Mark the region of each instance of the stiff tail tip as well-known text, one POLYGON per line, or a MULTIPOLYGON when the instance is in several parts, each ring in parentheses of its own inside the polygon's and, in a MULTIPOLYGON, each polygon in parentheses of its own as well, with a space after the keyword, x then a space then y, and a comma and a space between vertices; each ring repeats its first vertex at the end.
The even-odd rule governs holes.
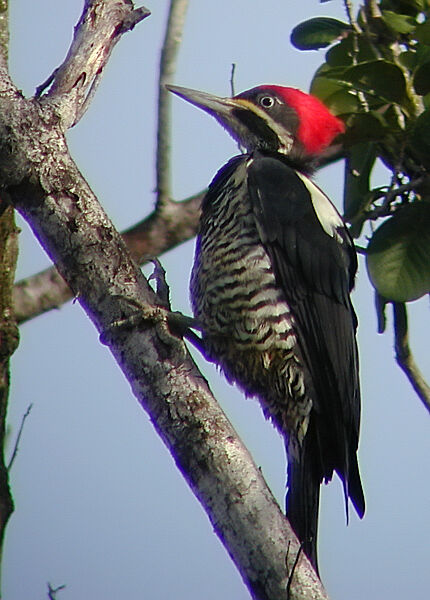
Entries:
POLYGON ((319 504, 320 486, 319 482, 312 480, 308 470, 307 474, 303 466, 295 462, 291 462, 288 466, 288 491, 286 501, 286 515, 301 544, 304 552, 310 561, 319 576, 317 553, 317 539, 319 504))

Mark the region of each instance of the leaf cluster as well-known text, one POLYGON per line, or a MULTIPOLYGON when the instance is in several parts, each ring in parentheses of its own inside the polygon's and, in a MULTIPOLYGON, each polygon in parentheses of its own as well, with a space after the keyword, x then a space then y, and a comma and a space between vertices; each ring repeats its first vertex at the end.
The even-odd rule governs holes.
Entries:
POLYGON ((343 141, 345 160, 344 216, 351 226, 351 232, 354 237, 360 236, 366 223, 370 225, 366 255, 369 276, 378 294, 389 301, 404 302, 415 300, 430 291, 430 179, 428 173, 430 160, 430 0, 369 0, 361 6, 356 17, 350 16, 349 22, 318 16, 298 25, 291 34, 291 41, 300 51, 327 48, 324 61, 315 74, 311 86, 311 92, 320 98, 331 110, 345 121, 347 128, 343 141), (385 187, 373 187, 371 181, 372 170, 377 161, 381 161, 392 173, 385 187))

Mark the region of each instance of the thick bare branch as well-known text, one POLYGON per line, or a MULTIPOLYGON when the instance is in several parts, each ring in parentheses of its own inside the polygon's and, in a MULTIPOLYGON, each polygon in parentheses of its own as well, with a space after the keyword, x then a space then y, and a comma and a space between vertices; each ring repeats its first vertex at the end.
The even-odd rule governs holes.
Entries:
MULTIPOLYGON (((193 237, 196 233, 200 211, 200 205, 204 192, 181 202, 169 202, 169 211, 155 211, 145 219, 122 234, 124 240, 134 260, 139 264, 145 264, 149 258, 158 256, 164 252, 193 237)), ((65 302, 71 299, 73 295, 71 290, 53 266, 41 272, 16 283, 13 292, 13 301, 16 318, 18 323, 22 323, 54 308, 58 308, 65 302)))
MULTIPOLYGON (((104 67, 107 62, 114 47, 123 33, 130 30, 138 23, 151 13, 144 7, 134 9, 132 2, 125 0, 86 0, 83 13, 76 27, 73 41, 65 60, 61 66, 57 68, 47 82, 52 87, 40 100, 55 106, 55 113, 61 118, 64 131, 78 122, 85 112, 94 94, 104 67)), ((43 90, 39 86, 39 95, 43 90)))
POLYGON ((189 0, 171 0, 164 41, 161 53, 160 60, 158 90, 158 112, 157 135, 156 168, 157 207, 161 209, 169 202, 171 197, 170 186, 171 170, 170 166, 171 126, 170 94, 165 87, 167 83, 172 83, 175 74, 177 57, 182 37, 183 28, 189 0))
POLYGON ((409 343, 408 325, 406 304, 400 303, 393 303, 394 327, 396 360, 400 367, 404 372, 416 393, 423 403, 426 409, 430 412, 430 387, 426 382, 422 374, 415 361, 410 348, 409 343))

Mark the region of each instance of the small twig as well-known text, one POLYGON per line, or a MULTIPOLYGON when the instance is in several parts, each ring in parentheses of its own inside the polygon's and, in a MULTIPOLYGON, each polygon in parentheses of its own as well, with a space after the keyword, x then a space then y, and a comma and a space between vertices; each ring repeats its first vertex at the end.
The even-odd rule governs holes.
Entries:
POLYGON ((60 591, 66 588, 66 585, 61 585, 55 588, 54 589, 48 581, 48 596, 49 600, 56 600, 56 594, 60 591))
POLYGON ((370 16, 374 18, 380 18, 382 15, 381 10, 380 8, 377 0, 365 0, 364 4, 370 16))
POLYGON ((384 201, 382 206, 388 207, 394 199, 399 193, 398 189, 402 184, 402 178, 401 165, 403 161, 404 155, 404 146, 402 146, 399 153, 399 160, 394 166, 391 177, 390 184, 386 193, 384 201))
MULTIPOLYGON (((398 197, 410 192, 416 192, 416 188, 426 180, 425 174, 420 176, 407 182, 408 183, 398 185, 393 187, 393 180, 386 192, 378 192, 378 196, 374 198, 373 202, 380 198, 384 197, 384 201, 381 205, 377 205, 374 209, 367 212, 366 215, 367 219, 373 220, 393 214, 394 210, 392 204, 398 197)), ((395 173, 394 177, 396 177, 395 173)))
POLYGON ((170 163, 171 129, 171 105, 170 94, 165 87, 167 83, 172 83, 176 69, 177 58, 182 36, 186 13, 188 6, 188 0, 171 0, 164 41, 160 58, 158 92, 158 112, 157 135, 156 164, 156 173, 157 209, 161 209, 170 202, 171 194, 170 187, 171 169, 170 163))
MULTIPOLYGON (((236 64, 232 63, 231 67, 230 82, 230 89, 231 95, 232 97, 236 95, 235 88, 235 83, 234 81, 236 69, 236 64)), ((241 154, 243 154, 246 152, 246 148, 239 143, 241 142, 237 142, 238 149, 241 154)))
POLYGON ((15 459, 18 453, 19 445, 20 441, 23 431, 26 419, 29 416, 33 406, 32 402, 28 407, 25 413, 23 414, 18 432, 15 442, 12 454, 9 461, 7 465, 7 470, 10 471, 13 465, 15 459))
POLYGON ((232 97, 236 95, 235 92, 235 85, 234 80, 236 68, 236 64, 234 63, 232 63, 231 68, 230 81, 230 85, 231 95, 232 97))
MULTIPOLYGON (((303 550, 303 543, 301 543, 298 551, 295 558, 291 571, 288 576, 288 579, 286 587, 286 600, 290 600, 290 594, 292 582, 296 568, 297 568, 300 557, 303 550)), ((290 546, 290 543, 288 543, 287 550, 286 558, 286 562, 287 568, 289 568, 287 564, 290 546)))
MULTIPOLYGON (((363 33, 354 16, 353 8, 352 3, 348 0, 344 0, 344 4, 348 20, 350 25, 352 29, 352 48, 353 52, 352 57, 352 64, 355 65, 358 63, 358 56, 359 52, 358 37, 363 33)), ((358 89, 354 89, 355 92, 364 112, 369 112, 369 106, 364 92, 358 89)))
POLYGON ((396 360, 401 369, 403 370, 416 393, 423 403, 426 409, 430 412, 430 387, 426 382, 414 360, 409 344, 407 313, 406 305, 403 303, 393 303, 394 328, 396 360))
MULTIPOLYGON (((387 207, 394 201, 396 197, 410 191, 415 191, 417 187, 423 183, 425 179, 425 175, 422 175, 404 184, 399 185, 395 187, 390 186, 390 188, 385 196, 384 202, 382 206, 387 207)), ((399 174, 397 173, 393 176, 395 177, 399 174)))
POLYGON ((363 32, 362 31, 357 22, 357 21, 354 16, 353 6, 351 1, 349 0, 344 0, 344 5, 349 23, 356 34, 360 34, 363 32))

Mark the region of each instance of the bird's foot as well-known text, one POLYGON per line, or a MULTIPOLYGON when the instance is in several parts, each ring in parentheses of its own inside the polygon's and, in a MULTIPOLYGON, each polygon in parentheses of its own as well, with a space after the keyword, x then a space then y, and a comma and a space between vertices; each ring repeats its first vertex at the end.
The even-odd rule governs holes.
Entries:
POLYGON ((191 329, 200 329, 195 319, 183 314, 178 311, 171 311, 159 306, 145 305, 137 305, 134 301, 127 299, 137 309, 136 313, 125 318, 113 321, 100 335, 100 339, 101 343, 108 345, 112 336, 119 330, 130 330, 136 328, 141 329, 155 326, 159 338, 167 345, 173 345, 182 344, 183 337, 190 342, 204 355, 204 347, 203 340, 191 329))
POLYGON ((162 305, 169 310, 171 309, 170 296, 170 288, 167 282, 166 277, 166 272, 158 258, 154 256, 151 260, 154 266, 154 269, 152 273, 148 278, 148 282, 152 280, 156 282, 155 292, 162 305))
POLYGON ((145 328, 155 326, 159 338, 168 345, 182 344, 182 338, 189 340, 200 352, 204 353, 204 347, 202 339, 191 330, 200 328, 196 319, 185 315, 178 311, 171 311, 170 298, 170 290, 165 277, 166 273, 159 260, 156 258, 151 260, 154 264, 154 270, 148 279, 156 281, 155 292, 160 305, 143 305, 129 298, 121 298, 136 309, 135 313, 125 318, 113 321, 100 335, 100 341, 107 346, 112 335, 120 329, 145 328))
POLYGON ((148 280, 155 280, 156 284, 156 294, 168 311, 167 319, 167 323, 172 334, 178 337, 187 339, 204 355, 204 345, 203 340, 192 331, 192 329, 199 330, 201 329, 198 322, 195 318, 184 315, 178 311, 172 312, 170 301, 170 289, 166 279, 166 272, 158 258, 151 259, 154 265, 154 272, 149 276, 148 280))
POLYGON ((147 304, 147 305, 137 302, 133 299, 121 295, 121 300, 130 306, 136 311, 123 318, 112 321, 104 330, 100 335, 100 341, 105 345, 109 344, 111 337, 120 331, 131 330, 135 328, 144 329, 153 326, 157 326, 167 320, 167 316, 170 311, 161 306, 147 304))

